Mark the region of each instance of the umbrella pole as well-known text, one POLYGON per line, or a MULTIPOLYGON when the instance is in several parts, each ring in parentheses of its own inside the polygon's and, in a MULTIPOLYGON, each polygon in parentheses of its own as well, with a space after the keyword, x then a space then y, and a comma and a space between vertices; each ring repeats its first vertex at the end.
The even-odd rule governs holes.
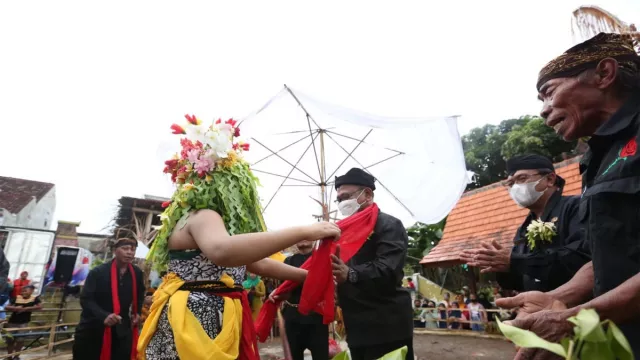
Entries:
POLYGON ((325 158, 324 135, 324 130, 320 128, 319 132, 320 150, 320 163, 321 181, 320 185, 321 191, 321 202, 323 218, 323 221, 330 221, 329 210, 327 201, 326 188, 326 173, 325 158))

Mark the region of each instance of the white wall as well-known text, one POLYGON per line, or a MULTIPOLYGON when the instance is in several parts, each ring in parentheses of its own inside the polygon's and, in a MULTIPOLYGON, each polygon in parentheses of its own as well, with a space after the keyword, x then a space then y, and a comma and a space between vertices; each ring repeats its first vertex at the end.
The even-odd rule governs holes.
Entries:
POLYGON ((56 205, 55 188, 54 186, 37 204, 34 197, 18 214, 10 214, 8 211, 4 210, 3 223, 4 226, 9 226, 36 229, 43 229, 47 230, 51 228, 56 205))

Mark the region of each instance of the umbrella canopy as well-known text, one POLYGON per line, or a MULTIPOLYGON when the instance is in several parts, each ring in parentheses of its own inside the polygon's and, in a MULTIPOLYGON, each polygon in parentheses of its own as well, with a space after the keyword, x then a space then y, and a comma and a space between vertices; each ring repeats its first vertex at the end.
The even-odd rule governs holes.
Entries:
POLYGON ((286 87, 256 113, 244 118, 240 125, 241 134, 247 138, 252 148, 244 154, 261 183, 259 190, 267 226, 271 229, 310 223, 322 217, 323 211, 319 204, 324 204, 332 219, 341 218, 334 203, 335 195, 334 180, 354 167, 363 168, 377 179, 375 199, 383 211, 400 218, 407 226, 418 220, 425 223, 436 223, 443 219, 458 201, 469 180, 458 130, 456 116, 435 118, 395 118, 376 116, 320 101, 286 87))

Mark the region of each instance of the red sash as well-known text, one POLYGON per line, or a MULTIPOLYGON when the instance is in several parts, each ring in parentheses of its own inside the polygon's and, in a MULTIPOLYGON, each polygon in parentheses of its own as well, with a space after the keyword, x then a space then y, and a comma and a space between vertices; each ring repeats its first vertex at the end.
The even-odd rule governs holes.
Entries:
MULTIPOLYGON (((111 265, 110 278, 112 296, 113 312, 114 313, 119 315, 121 311, 118 293, 118 276, 117 272, 116 261, 114 260, 111 265)), ((100 360, 111 360, 112 340, 112 328, 105 326, 101 351, 100 360)), ((135 272, 133 266, 129 263, 128 269, 132 277, 132 289, 133 293, 132 302, 132 312, 134 318, 137 314, 137 285, 135 272)), ((136 359, 137 355, 138 331, 138 326, 137 324, 133 326, 133 337, 131 353, 131 359, 136 359)))
MULTIPOLYGON (((322 240, 320 246, 300 268, 308 270, 308 274, 304 283, 298 310, 304 314, 314 311, 323 316, 323 321, 326 325, 334 320, 335 310, 335 300, 334 296, 335 286, 333 279, 330 255, 335 253, 336 246, 340 245, 340 259, 346 263, 352 256, 356 254, 372 233, 378 218, 379 208, 375 203, 364 210, 337 222, 342 232, 339 241, 335 242, 328 240, 322 240)), ((267 301, 263 306, 256 320, 256 331, 259 339, 262 343, 267 339, 274 320, 279 303, 267 301)), ((287 280, 275 290, 275 295, 287 293, 296 288, 300 284, 287 280)))
POLYGON ((251 307, 248 301, 247 291, 243 291, 239 292, 226 292, 219 295, 221 296, 228 297, 232 299, 241 299, 243 311, 242 316, 242 322, 240 348, 238 360, 260 360, 255 330, 252 318, 252 312, 251 307))

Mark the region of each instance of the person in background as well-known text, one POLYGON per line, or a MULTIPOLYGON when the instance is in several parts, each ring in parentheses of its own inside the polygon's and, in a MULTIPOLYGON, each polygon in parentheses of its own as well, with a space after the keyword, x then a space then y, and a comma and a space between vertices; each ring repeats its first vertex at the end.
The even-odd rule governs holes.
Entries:
POLYGON ((32 282, 28 279, 28 275, 29 275, 27 271, 23 271, 20 275, 20 278, 15 280, 13 286, 13 290, 11 296, 12 297, 14 298, 21 294, 21 288, 28 285, 32 282))
MULTIPOLYGON (((462 319, 466 321, 470 319, 469 311, 468 310, 465 302, 464 301, 464 292, 461 291, 455 298, 455 303, 456 301, 461 312, 461 315, 462 319)), ((466 330, 470 330, 471 328, 470 324, 465 322, 461 323, 461 328, 466 330)))
POLYGON ((5 321, 6 319, 6 314, 5 309, 6 305, 8 305, 11 298, 12 291, 13 289, 13 285, 12 281, 8 278, 7 277, 7 282, 2 291, 0 294, 0 321, 5 321))
POLYGON ((424 327, 426 328, 433 329, 438 328, 437 320, 439 319, 438 309, 436 309, 436 305, 434 301, 430 300, 422 305, 423 309, 422 313, 422 317, 424 321, 424 327))
MULTIPOLYGON (((308 315, 304 315, 299 312, 297 307, 299 302, 302 291, 302 287, 298 287, 288 294, 288 298, 284 302, 283 315, 285 322, 285 329, 291 352, 292 360, 304 360, 304 353, 305 349, 310 350, 313 360, 322 360, 329 359, 329 332, 328 325, 323 324, 323 319, 321 315, 312 312, 308 315)), ((288 257, 284 260, 285 264, 299 268, 311 255, 314 242, 306 240, 297 244, 298 253, 288 257)))
POLYGON ((262 307, 263 303, 263 299, 266 294, 266 289, 264 283, 258 275, 252 273, 248 273, 247 278, 243 283, 243 288, 249 292, 250 296, 249 303, 250 301, 252 312, 252 316, 255 321, 262 307))
POLYGON ((463 251, 461 259, 471 266, 480 267, 482 272, 496 272, 498 282, 502 288, 519 291, 550 291, 569 281, 583 265, 590 261, 590 252, 578 212, 580 196, 563 196, 565 180, 556 174, 552 161, 545 156, 530 154, 510 158, 506 164, 509 176, 504 183, 513 201, 521 207, 529 209, 529 214, 516 232, 513 248, 503 246, 496 241, 485 242, 480 249, 463 251), (529 239, 529 226, 534 220, 553 224, 554 233, 550 242, 533 236, 533 240, 529 239))
MULTIPOLYGON (((466 306, 469 310, 470 317, 470 321, 474 322, 478 322, 487 323, 487 315, 484 307, 478 300, 477 295, 472 293, 469 298, 470 303, 466 306)), ((484 329, 483 324, 473 323, 471 325, 471 330, 476 331, 483 331, 484 329)))
POLYGON ((415 299, 413 303, 414 311, 414 315, 413 319, 414 323, 414 328, 423 328, 424 326, 422 316, 423 309, 422 308, 422 301, 418 299, 415 299))
MULTIPOLYGON (((336 255, 331 256, 334 276, 336 280, 339 303, 342 308, 347 332, 347 340, 353 360, 377 359, 390 352, 406 346, 408 350, 406 359, 413 359, 413 317, 411 295, 402 285, 408 246, 408 236, 405 228, 400 220, 379 210, 373 232, 356 253, 345 263, 336 255)), ((335 187, 337 191, 337 207, 343 216, 349 217, 374 205, 375 178, 364 170, 354 167, 344 175, 335 178, 335 187)))
POLYGON ((463 318, 459 303, 457 301, 453 301, 451 304, 451 308, 448 312, 448 318, 449 328, 452 329, 460 329, 460 320, 464 321, 465 319, 463 318))
POLYGON ((450 293, 448 292, 446 292, 443 297, 445 299, 441 302, 444 303, 446 308, 450 308, 450 293))
POLYGON ((115 256, 113 260, 97 266, 89 272, 80 296, 80 302, 82 309, 79 323, 76 329, 73 350, 73 359, 96 360, 106 357, 115 360, 129 359, 135 346, 133 333, 136 331, 145 297, 145 289, 142 270, 132 264, 138 243, 135 239, 119 238, 112 245, 115 256), (110 346, 104 344, 103 339, 111 342, 110 346), (120 310, 114 311, 117 306, 120 310))
MULTIPOLYGON (((21 294, 18 296, 10 300, 10 304, 6 306, 6 310, 12 312, 8 322, 4 328, 26 328, 31 320, 32 312, 41 309, 41 303, 39 298, 33 295, 35 288, 33 285, 26 285, 21 288, 21 294)), ((7 350, 8 354, 20 351, 22 348, 24 340, 23 336, 6 336, 7 346, 7 350)), ((11 335, 18 335, 24 333, 24 331, 19 331, 15 332, 11 332, 11 335)), ((12 359, 16 360, 20 357, 15 355, 12 359)))
POLYGON ((448 314, 447 307, 447 306, 444 302, 440 302, 437 309, 440 321, 438 323, 438 327, 441 329, 447 329, 448 314))
POLYGON ((462 289, 463 298, 464 304, 469 304, 470 300, 470 290, 468 286, 463 286, 462 289))

